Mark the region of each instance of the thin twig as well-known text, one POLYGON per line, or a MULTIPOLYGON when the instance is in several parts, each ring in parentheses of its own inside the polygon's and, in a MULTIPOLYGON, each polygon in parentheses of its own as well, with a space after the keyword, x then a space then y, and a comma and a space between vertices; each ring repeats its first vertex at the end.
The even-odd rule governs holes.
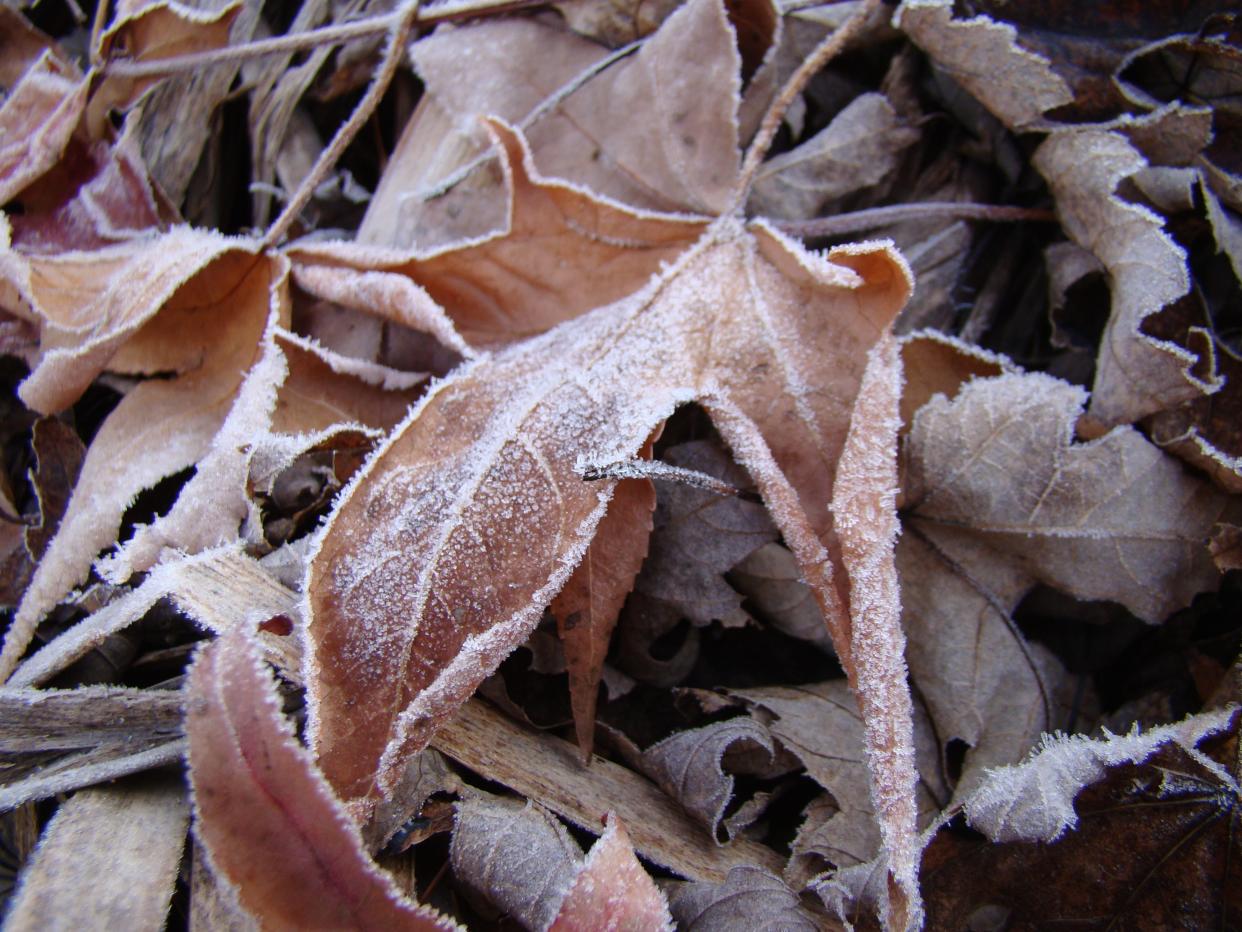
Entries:
POLYGON ((733 211, 740 211, 746 202, 757 171, 772 144, 787 111, 801 93, 810 79, 835 57, 852 41, 882 4, 884 0, 865 0, 842 25, 816 47, 791 76, 767 110, 756 134, 746 152, 733 197, 733 211))
MULTIPOLYGON (((390 31, 408 11, 409 4, 404 4, 397 11, 383 15, 255 41, 223 48, 147 61, 113 60, 106 65, 104 70, 107 75, 130 78, 167 75, 187 71, 195 71, 207 66, 288 52, 295 52, 363 37, 382 35, 390 31)), ((442 3, 420 12, 418 22, 423 25, 432 25, 441 22, 509 12, 534 6, 546 5, 547 0, 463 0, 463 2, 442 3)))
POLYGON ((336 163, 356 134, 373 112, 395 75, 405 50, 406 41, 419 15, 419 6, 416 0, 402 8, 390 34, 381 65, 373 77, 368 89, 347 120, 339 129, 275 221, 270 226, 262 242, 265 249, 275 245, 284 235, 336 163))
POLYGON ((914 202, 865 209, 829 217, 800 221, 768 220, 771 224, 786 234, 803 239, 851 234, 905 221, 931 219, 965 219, 1004 222, 1021 221, 1051 222, 1056 220, 1056 214, 1051 210, 1010 206, 959 202, 914 202))
MULTIPOLYGON (((613 64, 637 50, 645 40, 640 39, 618 49, 588 66, 543 100, 518 124, 518 128, 525 131, 592 79, 613 64)), ((407 196, 422 202, 444 195, 479 168, 497 157, 496 149, 492 147, 432 186, 407 196)))
POLYGON ((89 60, 92 66, 99 66, 102 36, 107 23, 110 6, 108 0, 97 0, 93 19, 89 45, 89 60))

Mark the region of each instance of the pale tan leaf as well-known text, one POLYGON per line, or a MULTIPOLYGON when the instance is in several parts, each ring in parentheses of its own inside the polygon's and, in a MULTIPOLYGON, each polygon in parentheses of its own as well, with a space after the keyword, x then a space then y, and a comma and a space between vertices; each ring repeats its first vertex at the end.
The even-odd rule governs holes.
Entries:
POLYGON ((20 299, 20 304, 6 309, 40 322, 40 354, 37 365, 18 391, 25 403, 41 413, 54 413, 70 406, 105 367, 128 373, 181 372, 201 364, 212 343, 205 332, 190 323, 210 313, 210 309, 256 261, 251 248, 216 234, 182 227, 163 235, 94 251, 27 257, 9 249, 0 254, 0 275, 20 299), (165 320, 152 322, 162 310, 165 320))
POLYGON ((952 0, 905 0, 896 17, 898 26, 943 69, 1012 130, 1030 130, 1046 125, 1045 113, 1075 100, 1072 91, 1062 78, 1053 71, 1047 59, 1022 47, 1013 26, 981 14, 966 20, 954 19, 952 0))
POLYGON ((560 903, 574 881, 574 875, 582 859, 582 851, 554 815, 534 803, 473 792, 458 803, 450 856, 455 877, 529 929, 547 929, 556 917, 560 903))
POLYGON ((294 737, 290 724, 282 717, 271 679, 260 663, 255 643, 244 629, 236 628, 197 655, 186 689, 186 730, 189 737, 188 759, 195 806, 195 833, 215 868, 236 887, 240 904, 263 922, 277 926, 439 930, 459 928, 456 924, 400 895, 389 878, 367 857, 357 828, 294 737))
POLYGON ((554 5, 574 32, 609 47, 617 47, 644 37, 652 33, 680 5, 674 0, 660 0, 654 3, 631 0, 610 0, 602 3, 589 0, 565 0, 554 5))
MULTIPOLYGON (((198 349, 197 367, 178 379, 145 381, 128 393, 102 424, 89 449, 59 532, 49 545, 6 636, 4 650, 0 657, 0 675, 7 677, 19 661, 39 620, 66 594, 85 579, 96 554, 115 540, 124 512, 138 492, 196 463, 210 448, 211 441, 232 408, 246 371, 257 361, 273 295, 271 287, 276 270, 268 260, 235 249, 210 266, 210 277, 196 279, 192 291, 181 288, 153 323, 158 329, 177 323, 199 338, 181 338, 183 348, 198 349)), ((172 335, 160 334, 160 345, 172 335)))
POLYGON ((665 898, 638 861, 621 821, 611 814, 604 832, 592 848, 573 880, 550 927, 550 932, 587 932, 638 929, 672 932, 673 926, 665 898))
POLYGON ((174 548, 181 553, 194 554, 237 540, 241 524, 254 509, 247 495, 246 483, 255 448, 270 431, 279 388, 289 373, 284 354, 275 339, 276 330, 288 315, 285 299, 288 261, 281 258, 271 260, 270 308, 257 359, 242 378, 231 407, 215 433, 208 450, 196 463, 194 476, 183 487, 170 511, 150 524, 136 528, 133 537, 95 567, 104 578, 118 584, 136 573, 152 568, 166 548, 174 548))
POLYGON ((32 861, 23 872, 20 888, 6 915, 5 927, 16 931, 99 927, 141 929, 163 928, 185 843, 190 806, 180 779, 166 777, 132 781, 109 788, 84 790, 62 804, 46 830, 32 861))
POLYGON ((1109 274, 1112 297, 1111 317, 1102 339, 1089 414, 1105 426, 1128 423, 1219 389, 1214 373, 1200 374, 1197 368, 1198 356, 1183 346, 1146 334, 1143 322, 1186 294, 1189 287, 1185 253, 1163 230, 1163 219, 1146 208, 1126 202, 1115 193, 1119 183, 1146 168, 1146 162, 1121 134, 1091 129, 1065 129, 1052 134, 1034 154, 1033 163, 1049 183, 1063 227, 1072 240, 1093 252, 1109 274))
POLYGON ((193 842, 190 887, 190 904, 189 929, 193 932, 261 932, 258 922, 237 904, 236 893, 226 883, 216 876, 209 864, 206 852, 200 844, 193 842))
MULTIPOLYGON (((578 182, 597 192, 638 207, 714 214, 726 209, 738 168, 735 102, 740 89, 739 58, 732 29, 720 2, 692 0, 671 16, 634 56, 618 63, 568 97, 557 109, 528 128, 536 163, 543 174, 578 182), (628 113, 631 120, 619 122, 612 115, 628 113), (684 68, 686 60, 695 60, 697 68, 684 68)), ((479 117, 494 114, 517 124, 541 101, 605 52, 573 35, 549 36, 555 30, 514 21, 440 33, 415 47, 411 55, 430 92, 467 132, 475 129, 479 117), (480 69, 470 81, 461 81, 460 61, 481 59, 497 63, 480 69), (525 79, 516 83, 505 76, 519 67, 525 79), (514 44, 527 55, 516 58, 514 44)))
POLYGON ((7 204, 32 182, 56 164, 78 127, 85 108, 90 85, 73 67, 48 50, 33 62, 0 104, 0 203, 7 204))
POLYGON ((817 216, 827 202, 877 184, 897 167, 899 154, 919 137, 917 131, 903 124, 883 94, 869 93, 854 98, 823 130, 790 151, 766 161, 757 176, 747 208, 754 213, 789 220, 808 219, 817 216))
POLYGON ((920 330, 901 337, 902 366, 905 378, 901 399, 902 433, 907 433, 918 410, 938 393, 952 399, 961 386, 975 378, 997 376, 1017 369, 1009 359, 935 330, 920 330))
POLYGON ((739 717, 694 729, 680 731, 644 751, 641 760, 642 769, 671 796, 720 844, 729 839, 729 829, 724 824, 725 809, 732 800, 734 788, 733 768, 726 765, 726 757, 735 759, 743 772, 755 769, 746 765, 749 758, 761 771, 776 753, 767 730, 749 718, 739 717))
POLYGON ((758 867, 738 867, 733 869, 722 884, 700 883, 682 886, 670 898, 670 910, 681 928, 690 932, 810 932, 821 927, 813 917, 802 908, 798 896, 777 877, 758 867))
POLYGON ((1155 622, 1217 584, 1218 574, 1205 545, 1212 527, 1228 504, 1224 495, 1191 476, 1130 428, 1118 428, 1090 443, 1073 443, 1073 427, 1080 415, 1085 392, 1043 374, 1003 376, 967 384, 953 402, 935 397, 916 417, 910 440, 906 501, 918 528, 971 529, 974 537, 1007 557, 1018 571, 1082 599, 1108 599, 1119 602, 1144 619, 1155 622), (1014 461, 1024 464, 1017 472, 1008 466, 1014 461))

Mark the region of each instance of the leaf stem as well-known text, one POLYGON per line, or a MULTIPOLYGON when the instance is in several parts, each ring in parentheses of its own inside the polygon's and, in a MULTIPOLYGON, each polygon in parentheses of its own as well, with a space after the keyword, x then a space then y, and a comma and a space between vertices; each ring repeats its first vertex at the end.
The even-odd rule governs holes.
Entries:
POLYGON ((1046 209, 962 202, 912 202, 864 209, 828 217, 797 221, 769 219, 769 223, 784 233, 802 239, 825 237, 856 233, 882 226, 915 220, 934 219, 964 219, 1003 222, 1023 221, 1052 222, 1056 220, 1055 212, 1046 209))
POLYGON ((282 238, 378 104, 395 74, 402 57, 410 31, 419 19, 419 1, 414 0, 402 7, 392 25, 381 66, 372 78, 366 92, 345 123, 340 126, 335 135, 268 230, 262 241, 263 248, 270 248, 282 238))
POLYGON ((768 108, 757 132, 746 152, 733 195, 733 212, 740 211, 746 202, 756 174, 773 141, 787 111, 812 77, 843 50, 862 30, 872 16, 883 4, 883 0, 865 0, 840 27, 822 41, 802 63, 789 79, 768 108))

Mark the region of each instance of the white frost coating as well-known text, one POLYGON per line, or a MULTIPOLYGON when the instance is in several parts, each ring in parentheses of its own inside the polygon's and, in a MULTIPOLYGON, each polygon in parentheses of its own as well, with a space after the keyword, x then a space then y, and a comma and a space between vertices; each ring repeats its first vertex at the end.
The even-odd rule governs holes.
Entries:
POLYGON ((1137 725, 1124 737, 1106 732, 1101 740, 1083 736, 1047 735, 1024 763, 989 770, 978 788, 964 801, 970 824, 996 842, 1028 840, 1052 842, 1079 821, 1072 802, 1081 790, 1104 777, 1106 768, 1127 763, 1140 763, 1169 741, 1193 753, 1232 794, 1239 795, 1239 787, 1229 772, 1194 749, 1201 740, 1228 728, 1238 710, 1237 705, 1188 717, 1179 723, 1157 727, 1140 734, 1137 725))
MULTIPOLYGON (((393 737, 380 760, 380 786, 390 792, 404 762, 405 748, 410 729, 429 719, 435 719, 460 704, 463 684, 474 684, 489 676, 512 651, 514 645, 524 641, 540 620, 544 609, 558 593, 584 556, 605 513, 616 484, 610 483, 599 491, 599 503, 579 528, 573 542, 558 560, 557 570, 522 609, 504 621, 466 639, 451 663, 441 670, 433 683, 421 692, 400 715, 395 725, 393 737)), ((471 685, 465 691, 474 691, 471 685)))
POLYGON ((314 339, 279 327, 275 334, 277 341, 295 346, 321 360, 335 373, 353 376, 366 384, 376 386, 386 391, 399 391, 412 388, 425 382, 430 378, 428 373, 402 371, 363 359, 344 355, 329 349, 314 339))
POLYGON ((635 479, 660 480, 681 483, 723 495, 730 496, 739 494, 739 490, 725 481, 700 471, 677 466, 658 460, 635 459, 606 463, 597 463, 580 454, 575 461, 574 471, 586 481, 596 481, 602 479, 635 479))
MULTIPOLYGON (((906 928, 921 927, 922 907, 918 887, 919 853, 912 706, 907 681, 905 638, 900 624, 901 602, 894 558, 898 522, 896 510, 897 471, 896 456, 902 377, 900 354, 892 334, 883 336, 870 351, 834 484, 832 505, 850 587, 852 684, 861 708, 873 803, 891 873, 907 899, 900 910, 906 928)), ((890 912, 896 904, 885 901, 882 917, 887 925, 896 919, 890 912)))

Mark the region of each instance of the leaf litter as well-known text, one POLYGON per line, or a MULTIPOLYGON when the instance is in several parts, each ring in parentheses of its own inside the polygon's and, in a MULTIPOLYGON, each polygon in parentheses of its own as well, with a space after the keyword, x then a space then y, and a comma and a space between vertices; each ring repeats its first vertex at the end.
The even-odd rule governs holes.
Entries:
MULTIPOLYGON (((1236 739, 1236 621, 1237 436, 1232 427, 1238 266, 1232 72, 1186 72, 1189 55, 1228 63, 1232 41, 1217 23, 1130 21, 1090 51, 1059 11, 962 15, 938 0, 784 13, 767 4, 694 1, 658 11, 585 1, 557 16, 494 18, 487 2, 425 10, 426 23, 464 17, 409 46, 423 98, 398 63, 412 14, 289 9, 295 32, 269 41, 270 11, 235 5, 200 14, 164 4, 121 8, 62 44, 5 10, 0 296, 10 404, 3 411, 5 567, 13 567, 0 736, 6 809, 189 757, 194 802, 190 913, 220 925, 303 923, 305 872, 332 874, 315 909, 348 925, 483 925, 504 911, 529 928, 819 926, 839 920, 913 927, 992 915, 956 865, 994 858, 1002 892, 1023 872, 1023 837, 1102 845, 1082 818, 1135 767, 1147 795, 1209 808, 1193 838, 1155 815, 1135 822, 1134 851, 1166 843, 1175 884, 1196 884, 1187 851, 1231 861, 1211 827, 1236 813, 1236 764, 1219 747, 1236 739), (469 697, 516 647, 556 630, 565 657, 531 680, 568 690, 579 751, 469 697), (1119 657, 1151 661, 1175 642, 1181 689, 1142 733, 1090 735, 1144 699, 1119 657), (311 115, 357 78, 362 44, 331 54, 333 41, 390 37, 360 107, 322 153, 311 115), (210 115, 253 93, 254 195, 226 200, 231 167, 210 115), (334 186, 357 175, 377 190, 355 235, 314 228, 334 186), (833 218, 907 243, 909 264, 888 244, 815 240, 824 213, 918 199, 899 214, 833 218), (353 136, 383 94, 396 147, 386 164, 353 136), (285 719, 260 656, 277 670, 287 706, 306 696, 305 748, 285 719), (228 216, 264 221, 274 179, 288 206, 263 237, 228 216), (1069 606, 1055 633, 1034 617, 1047 603, 1069 606), (553 839, 564 858, 531 858, 534 837, 553 839), (971 849, 964 821, 997 838, 971 849), (676 685, 698 698, 698 712, 671 700, 676 685), (547 882, 521 881, 521 863, 543 870, 547 882), (941 326, 897 341, 893 329, 941 326)), ((9 916, 29 925, 66 898, 126 913, 118 925, 165 912, 185 837, 185 797, 172 781, 151 799, 165 811, 142 899, 115 899, 125 877, 84 896, 71 820, 133 821, 107 794, 148 793, 140 776, 60 803, 9 916)), ((1231 908, 1209 883, 1194 907, 1205 922, 1231 908)), ((1148 894, 1139 875, 1108 906, 1120 915, 1148 894)))

